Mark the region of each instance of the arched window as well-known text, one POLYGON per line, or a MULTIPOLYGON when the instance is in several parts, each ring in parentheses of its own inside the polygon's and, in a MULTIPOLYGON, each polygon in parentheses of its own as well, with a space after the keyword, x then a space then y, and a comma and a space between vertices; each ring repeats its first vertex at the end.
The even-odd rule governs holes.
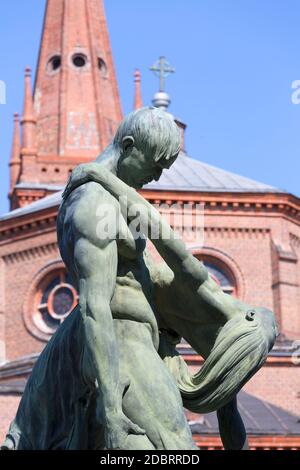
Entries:
POLYGON ((230 272, 219 265, 217 265, 213 262, 204 260, 203 262, 212 278, 214 279, 216 283, 220 286, 225 293, 236 295, 236 284, 230 272))
POLYGON ((58 267, 47 272, 39 277, 37 281, 32 285, 25 309, 24 316, 25 323, 30 332, 40 339, 49 340, 50 338, 64 320, 72 311, 77 304, 78 300, 78 294, 73 284, 70 276, 66 271, 64 267, 58 267))
MULTIPOLYGON (((232 295, 237 295, 237 284, 233 274, 228 266, 224 263, 218 259, 214 257, 205 255, 199 255, 195 255, 206 267, 210 275, 218 285, 222 288, 223 292, 232 295)), ((182 339, 179 349, 183 355, 186 349, 190 353, 192 352, 196 354, 188 344, 187 344, 185 339, 182 339)))

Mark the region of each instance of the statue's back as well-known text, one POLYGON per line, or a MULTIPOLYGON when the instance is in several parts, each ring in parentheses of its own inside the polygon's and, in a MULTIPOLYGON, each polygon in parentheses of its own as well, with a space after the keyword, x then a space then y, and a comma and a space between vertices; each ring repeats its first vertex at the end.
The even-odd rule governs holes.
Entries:
POLYGON ((77 306, 56 332, 40 355, 28 381, 18 409, 16 417, 11 426, 4 446, 20 450, 33 449, 37 450, 79 448, 90 448, 88 428, 92 414, 91 408, 94 412, 95 390, 94 384, 88 384, 82 373, 82 362, 84 358, 84 348, 82 322, 77 306))

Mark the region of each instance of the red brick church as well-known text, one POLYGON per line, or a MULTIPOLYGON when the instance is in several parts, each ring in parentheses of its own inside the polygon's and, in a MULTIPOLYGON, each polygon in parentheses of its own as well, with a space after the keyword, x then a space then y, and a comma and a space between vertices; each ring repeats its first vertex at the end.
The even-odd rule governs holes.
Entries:
MULTIPOLYGON (((31 85, 30 69, 26 68, 24 102, 21 118, 14 116, 14 132, 10 162, 10 212, 0 216, 0 441, 14 415, 27 379, 40 351, 77 302, 77 294, 60 258, 56 238, 56 217, 62 190, 70 172, 79 163, 92 160, 108 145, 122 117, 121 105, 102 0, 72 0, 72 4, 66 0, 48 0, 33 91, 31 85)), ((165 171, 159 181, 148 184, 141 192, 148 200, 157 204, 177 203, 179 208, 188 201, 193 209, 204 203, 204 238, 200 240, 191 218, 184 236, 191 251, 204 262, 215 279, 225 291, 247 302, 269 308, 275 312, 281 334, 265 365, 244 388, 239 395, 239 407, 249 435, 250 447, 254 449, 300 449, 300 367, 297 360, 297 342, 300 337, 300 200, 292 194, 209 165, 189 157, 184 146, 185 124, 176 119, 182 134, 182 151, 171 169, 165 171)), ((218 434, 215 413, 201 416, 187 413, 195 440, 201 448, 222 449, 218 434)), ((179 348, 191 367, 197 369, 203 361, 183 342, 179 348)), ((135 73, 135 108, 142 106, 140 91, 140 75, 135 73)), ((155 105, 168 108, 168 95, 155 97, 155 105)))

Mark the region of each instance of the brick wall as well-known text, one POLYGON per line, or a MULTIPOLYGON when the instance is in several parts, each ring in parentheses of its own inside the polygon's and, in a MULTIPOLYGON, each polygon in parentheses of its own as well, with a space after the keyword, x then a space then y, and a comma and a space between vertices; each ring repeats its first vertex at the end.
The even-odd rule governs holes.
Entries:
MULTIPOLYGON (((300 338, 299 289, 300 277, 298 263, 300 252, 300 231, 298 226, 285 218, 250 213, 234 214, 229 211, 216 214, 206 209, 204 247, 197 238, 187 240, 189 247, 194 253, 215 258, 228 267, 236 279, 239 296, 248 303, 267 307, 275 311, 281 325, 282 332, 295 338, 300 338)), ((26 329, 23 316, 25 300, 35 277, 44 266, 59 257, 57 249, 54 245, 56 241, 55 224, 50 228, 31 233, 19 239, 15 238, 6 243, 0 245, 1 269, 2 291, 2 303, 5 296, 5 321, 0 330, 0 335, 4 333, 7 360, 38 352, 45 346, 45 342, 36 338, 26 329)), ((299 391, 298 368, 286 367, 268 367, 254 377, 248 387, 250 392, 288 410, 299 413, 296 395, 299 391)))
POLYGON ((245 385, 244 390, 249 393, 259 398, 277 406, 299 417, 300 419, 300 366, 296 366, 289 364, 291 365, 279 366, 265 366, 245 385))
POLYGON ((30 305, 29 292, 36 276, 46 265, 60 258, 56 244, 56 236, 54 231, 50 233, 41 233, 22 241, 14 243, 10 248, 10 254, 7 253, 4 257, 5 263, 5 332, 6 360, 12 360, 22 356, 41 351, 44 347, 46 343, 38 339, 29 332, 24 323, 24 316, 25 304, 30 305))

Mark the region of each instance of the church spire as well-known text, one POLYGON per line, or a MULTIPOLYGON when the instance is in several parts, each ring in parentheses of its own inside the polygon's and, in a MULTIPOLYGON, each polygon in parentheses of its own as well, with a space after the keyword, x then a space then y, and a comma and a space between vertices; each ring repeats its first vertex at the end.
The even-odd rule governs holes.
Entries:
POLYGON ((14 121, 13 140, 12 144, 10 160, 9 164, 10 168, 10 190, 9 195, 11 196, 14 187, 18 180, 21 165, 20 152, 20 130, 19 117, 18 113, 14 113, 14 121))
POLYGON ((22 129, 22 149, 35 149, 36 145, 36 119, 33 106, 33 101, 31 89, 31 69, 26 66, 25 73, 24 101, 22 120, 21 119, 22 129))
POLYGON ((26 68, 25 85, 24 110, 22 120, 21 173, 16 187, 12 190, 15 207, 32 201, 49 194, 65 184, 71 171, 77 164, 94 159, 110 142, 122 118, 121 106, 103 4, 103 0, 47 0, 35 82, 33 101, 30 86, 30 69, 26 68))
MULTIPOLYGON (((30 181, 32 183, 38 183, 38 174, 36 166, 37 149, 36 146, 36 126, 37 124, 36 117, 33 105, 33 101, 31 87, 31 69, 26 66, 25 73, 24 102, 23 112, 21 120, 22 130, 21 159, 21 172, 18 179, 21 183, 30 181)), ((18 198, 12 197, 12 203, 14 207, 18 198)))
POLYGON ((109 143, 122 117, 120 102, 103 4, 102 0, 47 0, 46 12, 35 85, 34 102, 37 115, 38 135, 38 152, 40 156, 53 155, 84 160, 95 158, 109 143))
POLYGON ((134 110, 136 110, 142 108, 143 106, 142 98, 141 93, 141 74, 139 69, 136 69, 134 73, 135 92, 134 101, 134 110))

